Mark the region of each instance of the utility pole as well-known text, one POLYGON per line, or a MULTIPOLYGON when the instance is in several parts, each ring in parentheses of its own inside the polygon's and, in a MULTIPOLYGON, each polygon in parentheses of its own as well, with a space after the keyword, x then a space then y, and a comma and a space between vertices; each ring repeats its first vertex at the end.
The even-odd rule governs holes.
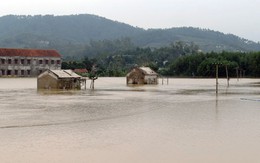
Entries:
POLYGON ((222 62, 221 64, 218 60, 216 63, 213 64, 216 66, 216 94, 218 94, 218 87, 219 83, 218 83, 219 69, 219 65, 222 65, 222 62))
POLYGON ((237 66, 236 69, 237 81, 239 81, 239 68, 237 66))
POLYGON ((94 81, 99 78, 98 77, 96 74, 97 71, 95 65, 93 65, 92 68, 91 73, 90 71, 89 77, 91 80, 90 88, 94 90, 94 81))
POLYGON ((229 78, 227 65, 225 65, 226 72, 227 82, 228 87, 229 85, 229 78))
POLYGON ((219 64, 217 62, 216 67, 216 94, 218 94, 218 66, 219 64))

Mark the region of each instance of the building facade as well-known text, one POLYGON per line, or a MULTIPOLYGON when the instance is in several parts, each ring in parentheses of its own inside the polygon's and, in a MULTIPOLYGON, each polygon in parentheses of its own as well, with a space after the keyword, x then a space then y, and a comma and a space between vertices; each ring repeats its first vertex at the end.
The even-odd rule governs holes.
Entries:
POLYGON ((135 67, 127 74, 126 79, 127 84, 158 84, 158 74, 150 68, 148 67, 135 67))
POLYGON ((28 49, 16 49, 0 48, 0 77, 10 76, 13 77, 34 77, 38 75, 46 70, 50 69, 57 70, 61 69, 61 55, 55 50, 50 50, 28 49))

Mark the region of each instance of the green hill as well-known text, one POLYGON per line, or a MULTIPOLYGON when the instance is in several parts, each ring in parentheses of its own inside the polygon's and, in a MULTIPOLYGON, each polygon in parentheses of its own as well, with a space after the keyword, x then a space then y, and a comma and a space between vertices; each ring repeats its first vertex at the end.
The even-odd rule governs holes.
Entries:
POLYGON ((25 48, 53 48, 59 50, 64 55, 76 55, 87 45, 91 43, 91 41, 108 40, 113 40, 125 38, 129 38, 135 46, 144 47, 158 47, 167 46, 171 43, 178 41, 181 41, 187 43, 193 43, 199 46, 201 50, 206 52, 211 51, 260 51, 260 44, 231 34, 226 34, 210 30, 188 27, 165 29, 151 29, 145 30, 141 28, 133 27, 134 26, 93 15, 83 14, 81 15, 58 16, 48 15, 43 16, 39 15, 35 16, 11 15, 0 17, 0 47, 25 48))

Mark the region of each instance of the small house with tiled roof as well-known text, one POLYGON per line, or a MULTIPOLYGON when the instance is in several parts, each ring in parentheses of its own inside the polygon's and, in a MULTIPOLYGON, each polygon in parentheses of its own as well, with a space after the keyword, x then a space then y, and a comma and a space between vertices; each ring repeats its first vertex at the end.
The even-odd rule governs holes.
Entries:
POLYGON ((77 74, 71 70, 46 70, 46 71, 40 74, 37 78, 37 88, 40 89, 55 89, 53 90, 62 89, 67 89, 65 90, 74 89, 81 89, 81 82, 84 81, 81 76, 77 74))
POLYGON ((36 76, 48 69, 57 70, 61 69, 61 56, 56 50, 52 50, 30 49, 16 49, 4 48, 0 48, 0 77, 7 76, 28 77, 36 76))
POLYGON ((149 67, 134 67, 126 76, 127 84, 158 84, 158 74, 153 70, 149 67))

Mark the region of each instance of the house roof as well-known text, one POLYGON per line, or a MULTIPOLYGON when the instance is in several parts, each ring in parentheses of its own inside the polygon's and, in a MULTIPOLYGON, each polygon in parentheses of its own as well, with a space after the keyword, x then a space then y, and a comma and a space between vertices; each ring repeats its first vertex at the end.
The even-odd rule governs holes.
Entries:
POLYGON ((139 69, 140 69, 147 75, 159 75, 149 67, 139 67, 139 69))
POLYGON ((74 72, 79 73, 87 73, 89 71, 86 69, 74 69, 74 72))
POLYGON ((126 76, 129 76, 130 75, 137 70, 143 72, 145 76, 146 75, 157 76, 159 75, 149 67, 136 67, 130 71, 126 76))
POLYGON ((58 78, 81 78, 81 76, 75 73, 71 70, 48 70, 55 74, 58 78))
POLYGON ((0 48, 0 56, 14 56, 31 57, 56 57, 60 58, 62 56, 55 50, 48 50, 32 49, 14 49, 4 48, 0 48))

